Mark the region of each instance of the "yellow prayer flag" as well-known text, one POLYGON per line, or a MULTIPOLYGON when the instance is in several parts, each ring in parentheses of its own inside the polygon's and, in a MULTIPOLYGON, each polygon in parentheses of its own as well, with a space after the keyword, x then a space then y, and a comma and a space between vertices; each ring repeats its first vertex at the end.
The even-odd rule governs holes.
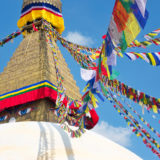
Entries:
POLYGON ((131 41, 132 43, 135 38, 136 38, 140 31, 141 30, 136 18, 133 13, 129 13, 129 15, 128 22, 127 22, 125 30, 124 29, 125 38, 127 45, 131 44, 131 41))
POLYGON ((102 56, 102 63, 104 66, 107 64, 107 56, 103 56, 105 57, 102 56))
POLYGON ((158 110, 156 105, 153 105, 152 108, 154 113, 158 113, 158 110))
POLYGON ((87 105, 85 112, 85 113, 89 113, 89 107, 87 105))
POLYGON ((97 103, 98 101, 92 93, 92 97, 91 95, 92 99, 92 102, 95 109, 97 107, 97 103))
POLYGON ((123 58, 124 57, 122 53, 120 52, 118 52, 118 55, 123 58))
POLYGON ((149 45, 153 44, 151 43, 153 42, 145 41, 142 43, 149 45))
POLYGON ((136 136, 139 137, 140 135, 140 133, 137 133, 136 136))
POLYGON ((143 106, 143 104, 140 100, 138 104, 141 106, 143 106))
POLYGON ((86 92, 87 88, 91 85, 88 83, 85 87, 82 92, 86 92))
POLYGON ((94 54, 90 55, 91 58, 95 60, 96 60, 96 57, 98 57, 94 54))
POLYGON ((139 46, 142 44, 137 40, 135 40, 134 43, 139 46))
POLYGON ((135 53, 137 52, 133 53, 142 59, 145 60, 143 56, 139 53, 135 53))
POLYGON ((156 62, 153 55, 150 53, 148 53, 148 55, 150 58, 151 62, 153 66, 156 66, 156 62))
POLYGON ((131 96, 128 98, 132 100, 134 97, 133 95, 129 95, 131 96))
POLYGON ((157 33, 150 33, 147 35, 155 37, 156 35, 157 37, 157 33))

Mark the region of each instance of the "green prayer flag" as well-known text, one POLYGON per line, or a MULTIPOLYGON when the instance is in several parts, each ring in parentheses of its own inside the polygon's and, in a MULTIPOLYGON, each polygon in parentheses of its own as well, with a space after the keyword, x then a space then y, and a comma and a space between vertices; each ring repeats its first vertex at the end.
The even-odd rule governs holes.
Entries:
POLYGON ((112 80, 116 79, 119 75, 120 73, 113 69, 112 72, 112 74, 110 78, 112 80))
POLYGON ((131 10, 131 5, 133 4, 132 0, 120 0, 121 3, 125 9, 127 13, 129 13, 133 10, 131 10))
POLYGON ((123 53, 125 51, 127 47, 127 43, 126 43, 124 31, 123 30, 122 35, 120 42, 120 46, 123 53))

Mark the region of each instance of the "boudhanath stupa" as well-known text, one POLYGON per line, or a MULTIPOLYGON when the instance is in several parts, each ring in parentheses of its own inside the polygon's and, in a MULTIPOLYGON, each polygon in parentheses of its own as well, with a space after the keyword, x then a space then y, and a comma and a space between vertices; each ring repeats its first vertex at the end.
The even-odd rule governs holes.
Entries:
MULTIPOLYGON (((23 39, 19 46, 14 53, 4 70, 0 75, 0 96, 2 100, 0 102, 0 127, 0 160, 141 160, 141 158, 122 146, 92 131, 87 130, 86 133, 79 138, 72 138, 67 132, 63 130, 57 122, 57 116, 53 109, 56 105, 57 93, 57 85, 58 87, 56 76, 57 73, 53 55, 50 47, 47 42, 47 33, 43 28, 42 20, 44 20, 54 28, 61 34, 64 29, 64 23, 62 15, 62 4, 60 0, 23 0, 23 4, 20 18, 18 22, 18 27, 23 29, 23 39)), ((56 37, 52 37, 52 41, 57 53, 59 69, 63 78, 63 85, 66 91, 66 95, 73 99, 80 100, 81 96, 80 92, 72 75, 56 43, 56 37)), ((87 129, 92 128, 92 121, 94 121, 91 116, 87 125, 87 129)))

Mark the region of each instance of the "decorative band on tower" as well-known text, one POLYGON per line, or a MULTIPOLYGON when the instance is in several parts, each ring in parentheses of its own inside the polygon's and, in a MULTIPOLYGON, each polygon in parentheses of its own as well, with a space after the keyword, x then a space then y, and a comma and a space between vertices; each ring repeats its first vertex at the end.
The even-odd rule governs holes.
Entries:
POLYGON ((34 3, 34 2, 27 5, 23 8, 21 12, 21 16, 17 24, 19 28, 21 28, 28 24, 26 23, 32 22, 38 19, 44 19, 53 25, 60 34, 64 31, 64 22, 62 14, 60 9, 52 4, 51 4, 44 2, 38 2, 34 3))

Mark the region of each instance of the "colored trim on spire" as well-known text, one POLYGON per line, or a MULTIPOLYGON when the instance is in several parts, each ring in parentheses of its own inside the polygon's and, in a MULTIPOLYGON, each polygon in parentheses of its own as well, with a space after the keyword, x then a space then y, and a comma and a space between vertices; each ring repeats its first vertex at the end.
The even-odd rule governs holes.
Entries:
POLYGON ((34 3, 27 5, 23 10, 22 8, 21 16, 17 24, 19 28, 21 28, 25 26, 28 22, 31 22, 37 19, 43 18, 44 19, 50 23, 56 28, 59 33, 62 33, 64 30, 64 21, 62 15, 62 14, 59 9, 54 6, 47 3, 34 3))
POLYGON ((58 16, 62 17, 62 14, 59 9, 52 5, 45 3, 32 3, 34 4, 30 4, 25 7, 22 11, 21 14, 21 18, 33 10, 40 10, 44 9, 58 16))
POLYGON ((52 101, 56 101, 57 95, 57 87, 50 82, 46 80, 21 88, 7 93, 0 95, 0 112, 7 108, 8 108, 19 105, 30 102, 41 99, 49 97, 52 101))

